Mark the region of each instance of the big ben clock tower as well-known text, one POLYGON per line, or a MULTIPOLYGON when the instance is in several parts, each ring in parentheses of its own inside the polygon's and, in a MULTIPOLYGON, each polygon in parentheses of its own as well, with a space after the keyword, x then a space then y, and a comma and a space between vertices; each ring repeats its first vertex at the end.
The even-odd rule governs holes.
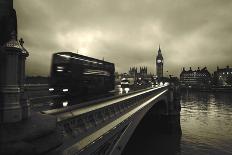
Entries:
POLYGON ((163 76, 163 57, 161 52, 160 45, 159 47, 158 54, 156 58, 156 71, 158 78, 164 77, 163 76))

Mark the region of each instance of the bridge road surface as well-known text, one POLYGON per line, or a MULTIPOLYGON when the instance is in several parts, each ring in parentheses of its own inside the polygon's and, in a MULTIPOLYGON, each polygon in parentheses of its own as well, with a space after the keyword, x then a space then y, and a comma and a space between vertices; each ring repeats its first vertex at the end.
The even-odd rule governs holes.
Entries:
MULTIPOLYGON (((49 91, 49 85, 47 84, 28 84, 24 86, 27 93, 28 97, 30 101, 31 107, 32 110, 37 112, 41 111, 50 110, 59 107, 55 107, 52 105, 56 104, 53 99, 55 99, 62 96, 56 95, 51 95, 49 91)), ((121 87, 117 85, 116 87, 115 85, 115 90, 109 95, 112 96, 117 96, 121 94, 126 94, 126 92, 121 90, 121 87)), ((141 86, 139 87, 133 87, 133 88, 129 90, 129 92, 133 92, 137 90, 143 89, 149 87, 147 86, 141 87, 141 86)), ((109 97, 104 95, 102 96, 98 96, 97 98, 93 98, 92 100, 106 98, 104 97, 109 97)), ((68 101, 71 106, 74 101, 74 103, 77 102, 74 100, 76 99, 68 101)), ((86 102, 91 100, 92 99, 85 101, 85 100, 81 102, 86 102)), ((62 108, 63 107, 62 105, 58 108, 62 108)), ((79 102, 81 101, 77 101, 79 102)), ((60 104, 62 104, 61 102, 60 104)))

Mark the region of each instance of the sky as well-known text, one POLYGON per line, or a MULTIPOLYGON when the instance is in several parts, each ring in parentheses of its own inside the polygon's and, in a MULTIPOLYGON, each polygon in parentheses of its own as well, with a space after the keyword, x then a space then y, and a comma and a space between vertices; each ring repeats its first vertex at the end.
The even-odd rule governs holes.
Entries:
POLYGON ((232 66, 232 0, 14 0, 14 7, 17 13, 19 38, 22 37, 25 42, 24 47, 29 51, 30 55, 27 59, 26 66, 26 75, 36 75, 49 76, 50 72, 51 58, 52 54, 56 52, 66 51, 77 52, 80 54, 100 59, 115 63, 116 70, 120 73, 127 72, 130 67, 148 66, 148 72, 156 73, 155 61, 159 45, 160 44, 164 60, 164 73, 167 75, 173 75, 178 76, 184 66, 187 70, 190 66, 194 69, 207 66, 211 73, 216 70, 217 66, 223 68, 228 65, 232 66))

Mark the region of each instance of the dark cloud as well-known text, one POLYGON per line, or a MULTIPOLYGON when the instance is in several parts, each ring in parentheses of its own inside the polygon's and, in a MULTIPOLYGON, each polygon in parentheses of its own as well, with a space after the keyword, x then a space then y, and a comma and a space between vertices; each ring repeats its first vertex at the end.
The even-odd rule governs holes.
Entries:
POLYGON ((154 73, 155 69, 155 58, 158 46, 160 43, 165 61, 164 65, 166 74, 171 74, 178 75, 182 67, 201 67, 208 66, 211 71, 215 70, 217 65, 224 67, 232 64, 231 60, 232 56, 232 26, 232 16, 231 12, 232 6, 232 1, 228 0, 142 0, 97 0, 21 0, 13 2, 18 15, 19 36, 23 37, 25 41, 25 45, 30 53, 27 64, 27 74, 34 75, 48 75, 50 68, 50 61, 52 53, 60 51, 78 51, 82 54, 101 59, 104 57, 104 59, 115 63, 116 69, 120 72, 127 72, 130 66, 148 66, 149 71, 154 73))

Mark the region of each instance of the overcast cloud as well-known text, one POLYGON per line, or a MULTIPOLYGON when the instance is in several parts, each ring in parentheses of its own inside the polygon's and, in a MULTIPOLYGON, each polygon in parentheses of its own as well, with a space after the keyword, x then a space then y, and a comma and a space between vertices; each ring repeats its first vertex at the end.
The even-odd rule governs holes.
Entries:
POLYGON ((75 52, 78 50, 80 54, 106 60, 115 63, 117 72, 127 72, 130 66, 148 66, 148 71, 154 73, 155 71, 155 59, 159 44, 161 45, 161 49, 164 57, 164 70, 171 74, 178 75, 183 67, 188 67, 192 66, 194 68, 207 66, 211 72, 215 70, 217 65, 224 67, 228 65, 232 66, 232 0, 14 0, 14 6, 17 12, 19 37, 23 37, 25 41, 25 46, 30 53, 27 63, 26 71, 28 75, 49 75, 51 59, 51 54, 60 51, 71 51, 75 52))

